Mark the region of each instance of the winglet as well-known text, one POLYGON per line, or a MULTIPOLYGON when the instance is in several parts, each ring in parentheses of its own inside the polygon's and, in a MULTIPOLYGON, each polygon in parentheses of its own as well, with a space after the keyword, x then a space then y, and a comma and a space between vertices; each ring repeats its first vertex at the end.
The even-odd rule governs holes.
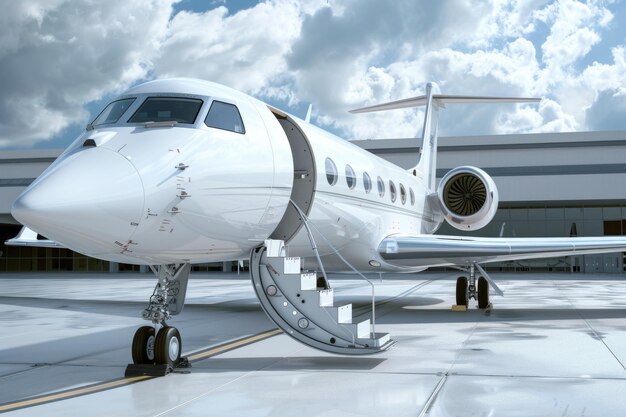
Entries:
POLYGON ((311 116, 312 110, 312 104, 309 104, 307 112, 305 118, 305 122, 310 123, 311 116))

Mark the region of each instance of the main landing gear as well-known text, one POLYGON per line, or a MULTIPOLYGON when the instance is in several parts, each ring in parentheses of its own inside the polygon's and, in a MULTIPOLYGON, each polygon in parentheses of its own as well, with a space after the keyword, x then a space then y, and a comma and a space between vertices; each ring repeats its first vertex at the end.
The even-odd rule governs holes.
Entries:
POLYGON ((462 308, 463 307, 467 308, 470 299, 473 299, 477 301, 479 309, 486 309, 491 308, 489 288, 491 285, 499 296, 504 294, 491 279, 480 265, 476 264, 471 264, 469 268, 469 277, 462 276, 457 279, 456 286, 456 305, 462 308), (482 275, 476 280, 475 270, 478 269, 482 275))
MULTIPOLYGON (((168 326, 166 322, 171 316, 179 314, 182 310, 186 293, 187 283, 190 271, 190 264, 182 264, 178 265, 164 265, 156 267, 150 267, 158 278, 154 292, 150 299, 148 307, 143 311, 143 318, 152 322, 153 326, 142 326, 135 333, 132 344, 132 356, 134 365, 162 365, 166 370, 177 367, 186 362, 185 358, 181 358, 182 346, 182 339, 179 331, 174 327, 168 326)), ((138 373, 146 374, 145 370, 138 373)), ((127 376, 131 366, 127 370, 127 376)))

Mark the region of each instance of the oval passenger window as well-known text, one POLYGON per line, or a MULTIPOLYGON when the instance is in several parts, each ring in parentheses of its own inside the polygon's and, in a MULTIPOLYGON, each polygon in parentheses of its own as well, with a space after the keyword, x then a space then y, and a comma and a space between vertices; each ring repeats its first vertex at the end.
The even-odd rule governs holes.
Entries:
POLYGON ((364 171, 363 176, 363 183, 366 193, 370 193, 372 186, 371 179, 368 173, 364 171))
POLYGON ((346 165, 345 171, 346 177, 346 182, 348 186, 350 189, 354 189, 356 185, 356 178, 355 173, 353 169, 350 165, 346 165))
POLYGON ((327 180, 330 185, 334 185, 336 184, 338 175, 336 166, 334 162, 329 158, 326 158, 325 162, 326 176, 327 180))

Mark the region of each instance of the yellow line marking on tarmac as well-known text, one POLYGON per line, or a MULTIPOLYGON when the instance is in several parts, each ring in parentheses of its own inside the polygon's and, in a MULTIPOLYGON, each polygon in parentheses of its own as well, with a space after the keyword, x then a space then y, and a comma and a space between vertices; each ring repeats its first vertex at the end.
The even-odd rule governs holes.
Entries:
POLYGON ((138 382, 142 380, 150 379, 153 377, 147 376, 137 376, 139 377, 126 378, 75 389, 68 391, 47 395, 42 397, 38 397, 17 402, 0 405, 0 412, 4 412, 13 410, 42 404, 78 396, 85 395, 138 382))
POLYGON ((188 360, 191 362, 207 358, 218 354, 227 351, 235 349, 242 346, 251 344, 264 339, 283 333, 280 329, 275 329, 270 331, 262 333, 224 345, 213 348, 203 352, 199 352, 188 356, 188 360))
MULTIPOLYGON (((133 384, 142 381, 157 378, 152 376, 137 376, 135 377, 123 378, 65 391, 26 399, 8 403, 0 404, 0 413, 31 407, 57 401, 73 398, 133 384)), ((220 345, 188 356, 188 360, 192 362, 204 359, 260 341, 282 333, 279 328, 268 331, 220 345)))

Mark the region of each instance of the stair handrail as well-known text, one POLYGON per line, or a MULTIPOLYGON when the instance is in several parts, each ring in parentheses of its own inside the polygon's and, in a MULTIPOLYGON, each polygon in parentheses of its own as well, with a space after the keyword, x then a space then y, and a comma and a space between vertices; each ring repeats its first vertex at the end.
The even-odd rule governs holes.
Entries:
MULTIPOLYGON (((312 225, 322 238, 330 247, 337 256, 351 269, 371 286, 372 292, 372 322, 371 335, 374 339, 376 334, 375 329, 376 324, 375 317, 375 286, 373 282, 366 277, 345 259, 326 237, 325 237, 315 225, 312 225)), ((309 219, 293 200, 290 199, 290 202, 294 207, 301 217, 313 249, 325 279, 327 277, 313 235, 311 228, 309 226, 309 219)))

